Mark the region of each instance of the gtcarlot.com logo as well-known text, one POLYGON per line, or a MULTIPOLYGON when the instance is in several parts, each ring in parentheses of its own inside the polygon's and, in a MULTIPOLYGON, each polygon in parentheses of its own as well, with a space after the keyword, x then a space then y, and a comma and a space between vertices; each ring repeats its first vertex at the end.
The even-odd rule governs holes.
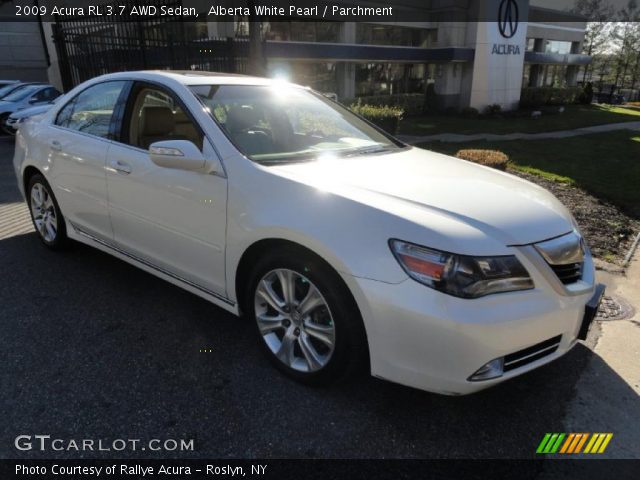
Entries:
POLYGON ((613 433, 546 433, 536 451, 537 454, 577 454, 581 453, 590 454, 603 454, 613 437, 613 433))
POLYGON ((194 451, 194 439, 151 439, 147 441, 133 438, 120 438, 111 440, 101 439, 70 439, 52 438, 51 435, 20 435, 15 438, 14 445, 17 450, 26 451, 34 450, 43 451, 122 451, 126 450, 133 451, 194 451))

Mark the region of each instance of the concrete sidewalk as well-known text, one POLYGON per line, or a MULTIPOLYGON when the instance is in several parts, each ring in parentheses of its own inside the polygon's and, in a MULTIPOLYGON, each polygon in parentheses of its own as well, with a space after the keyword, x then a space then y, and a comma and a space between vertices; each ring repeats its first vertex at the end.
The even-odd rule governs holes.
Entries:
POLYGON ((635 314, 629 319, 621 320, 599 321, 601 332, 591 358, 575 388, 576 395, 569 405, 564 420, 564 432, 613 432, 613 438, 607 450, 605 458, 631 458, 640 459, 640 256, 638 251, 630 264, 625 275, 614 275, 598 270, 598 280, 607 285, 607 294, 625 298, 635 309, 635 314))
POLYGON ((493 141, 530 140, 563 138, 621 130, 640 130, 640 121, 635 122, 629 122, 617 123, 586 127, 577 129, 535 133, 521 133, 499 134, 482 133, 467 135, 447 133, 423 136, 403 135, 398 135, 398 138, 407 143, 414 144, 436 141, 454 143, 461 143, 482 140, 493 141))

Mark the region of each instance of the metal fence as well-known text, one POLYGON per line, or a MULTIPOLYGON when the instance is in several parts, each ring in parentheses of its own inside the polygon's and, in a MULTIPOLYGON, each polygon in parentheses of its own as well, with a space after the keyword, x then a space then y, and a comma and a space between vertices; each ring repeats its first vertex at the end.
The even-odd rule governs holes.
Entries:
MULTIPOLYGON (((139 21, 115 22, 102 17, 56 17, 53 26, 54 41, 58 55, 63 86, 65 91, 86 80, 102 74, 129 70, 152 69, 204 70, 234 73, 246 73, 248 65, 249 41, 245 38, 207 38, 202 31, 202 26, 206 32, 206 24, 201 24, 200 32, 195 31, 194 23, 177 22, 162 18, 139 21)), ((154 5, 181 6, 180 0, 155 0, 154 5)), ((117 4, 137 4, 132 0, 121 1, 117 4)))

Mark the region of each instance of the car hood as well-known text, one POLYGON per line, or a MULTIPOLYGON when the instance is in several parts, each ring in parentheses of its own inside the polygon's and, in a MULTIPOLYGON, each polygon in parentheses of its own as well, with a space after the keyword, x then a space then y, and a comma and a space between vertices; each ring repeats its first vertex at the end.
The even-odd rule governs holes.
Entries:
POLYGON ((14 111, 17 109, 17 105, 15 102, 1 101, 0 102, 0 113, 4 113, 14 111))
POLYGON ((394 153, 364 155, 291 164, 285 164, 272 167, 278 173, 322 190, 335 193, 375 207, 432 229, 438 229, 432 223, 434 214, 457 222, 461 222, 499 241, 504 245, 525 245, 564 234, 573 229, 572 217, 566 208, 547 190, 512 175, 466 161, 418 148, 410 148, 394 153))
POLYGON ((16 111, 9 116, 14 119, 22 119, 41 114, 47 112, 53 106, 50 104, 45 105, 30 107, 16 111))

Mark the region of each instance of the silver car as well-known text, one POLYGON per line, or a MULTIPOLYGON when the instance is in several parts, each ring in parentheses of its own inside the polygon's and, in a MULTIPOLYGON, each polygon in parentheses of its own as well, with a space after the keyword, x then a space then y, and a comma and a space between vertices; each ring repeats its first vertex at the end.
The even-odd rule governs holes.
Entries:
POLYGON ((5 96, 0 102, 0 125, 5 132, 12 133, 5 126, 8 117, 13 113, 26 108, 34 106, 45 105, 56 99, 61 93, 51 85, 39 84, 34 84, 20 88, 5 96))

